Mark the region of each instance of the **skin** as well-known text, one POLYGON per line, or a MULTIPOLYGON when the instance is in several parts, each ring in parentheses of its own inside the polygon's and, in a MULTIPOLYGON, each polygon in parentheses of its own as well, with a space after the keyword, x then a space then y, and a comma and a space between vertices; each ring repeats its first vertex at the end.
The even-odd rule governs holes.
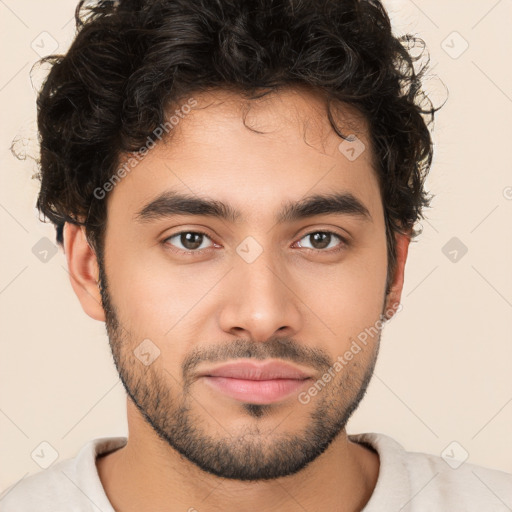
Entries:
POLYGON ((344 425, 364 394, 377 357, 380 335, 369 338, 367 345, 306 404, 298 401, 298 392, 281 401, 267 405, 242 403, 210 388, 197 374, 222 362, 254 358, 287 361, 313 376, 301 391, 309 389, 365 329, 375 325, 385 310, 393 314, 400 302, 409 237, 397 234, 397 265, 386 296, 387 255, 384 216, 365 120, 346 105, 339 112, 342 131, 356 134, 368 148, 353 162, 337 149, 341 140, 330 127, 321 98, 309 91, 296 87, 250 102, 245 124, 263 133, 255 133, 242 125, 242 99, 236 93, 219 90, 193 95, 199 105, 174 128, 172 139, 157 144, 108 196, 105 247, 102 263, 87 242, 83 228, 66 223, 64 234, 65 250, 73 288, 86 314, 106 324, 114 360, 126 389, 129 438, 126 446, 96 460, 101 482, 116 511, 154 510, 243 511, 349 511, 361 510, 372 494, 379 472, 378 454, 348 439, 344 425), (142 223, 135 221, 135 214, 165 189, 221 200, 240 210, 244 218, 236 222, 198 215, 178 215, 142 223), (333 191, 350 192, 369 209, 370 221, 355 215, 323 214, 277 225, 274 218, 284 202, 297 201, 314 193, 329 193, 333 191), (259 242, 263 252, 249 264, 235 250, 249 235, 259 242), (176 233, 206 231, 196 255, 178 252, 186 250, 176 233), (132 352, 146 338, 161 352, 149 366, 142 364, 132 352), (326 250, 305 235, 328 230, 347 238, 348 244, 333 236, 326 250), (195 354, 195 366, 182 367, 195 354), (340 246, 340 252, 325 252, 340 246))

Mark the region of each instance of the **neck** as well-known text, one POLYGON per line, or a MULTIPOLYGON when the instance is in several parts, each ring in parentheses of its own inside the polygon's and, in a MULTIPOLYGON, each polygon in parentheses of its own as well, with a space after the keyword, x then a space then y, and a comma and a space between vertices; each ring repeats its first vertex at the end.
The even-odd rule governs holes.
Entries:
POLYGON ((96 462, 101 482, 110 501, 117 512, 129 512, 143 510, 230 512, 242 510, 249 512, 271 511, 290 512, 303 509, 313 512, 329 510, 344 512, 362 510, 369 499, 376 484, 379 470, 379 458, 375 452, 349 440, 344 429, 329 446, 325 452, 296 474, 271 480, 251 482, 221 478, 203 471, 186 459, 159 437, 140 415, 133 404, 128 399, 128 416, 129 434, 127 444, 113 453, 98 458, 96 462))

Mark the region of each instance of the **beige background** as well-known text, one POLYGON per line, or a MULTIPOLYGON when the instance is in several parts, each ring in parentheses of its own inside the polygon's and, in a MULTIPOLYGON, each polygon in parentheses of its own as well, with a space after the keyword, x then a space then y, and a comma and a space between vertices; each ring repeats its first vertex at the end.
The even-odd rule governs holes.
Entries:
MULTIPOLYGON (((427 187, 436 195, 419 241, 410 248, 401 313, 385 328, 377 370, 365 399, 349 424, 349 433, 373 431, 390 434, 410 450, 441 454, 447 447, 459 456, 467 450, 470 462, 512 472, 512 334, 512 179, 510 150, 512 145, 512 69, 510 65, 512 4, 511 0, 451 1, 390 0, 384 3, 390 11, 397 34, 410 31, 423 37, 431 51, 433 70, 449 88, 450 98, 437 117, 434 133, 436 156, 427 187), (469 249, 453 263, 442 250, 454 236, 469 249)), ((0 84, 1 122, 0 175, 0 220, 2 231, 0 290, 1 335, 0 380, 0 489, 42 468, 30 456, 45 441, 55 449, 60 460, 74 455, 85 442, 94 437, 126 434, 124 391, 112 362, 103 324, 86 317, 70 286, 64 255, 60 249, 43 264, 31 250, 44 237, 54 240, 54 228, 39 221, 35 209, 37 182, 30 177, 36 170, 33 160, 16 161, 7 149, 16 136, 34 139, 25 149, 35 152, 35 92, 27 74, 39 53, 65 52, 73 36, 74 0, 0 0, 2 62, 0 84)), ((433 78, 428 85, 435 98, 443 96, 439 80, 433 78)), ((41 75, 34 74, 36 86, 41 75)))

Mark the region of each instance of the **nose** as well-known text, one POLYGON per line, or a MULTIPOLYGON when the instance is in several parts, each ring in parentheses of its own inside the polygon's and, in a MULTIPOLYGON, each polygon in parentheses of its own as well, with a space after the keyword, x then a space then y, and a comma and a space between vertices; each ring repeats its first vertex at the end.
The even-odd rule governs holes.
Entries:
POLYGON ((301 330, 302 326, 304 305, 300 298, 290 273, 283 265, 278 265, 272 258, 270 251, 264 251, 255 261, 248 263, 241 258, 235 262, 235 267, 228 275, 223 285, 222 295, 225 299, 222 304, 219 315, 220 328, 225 332, 232 334, 238 337, 246 337, 256 341, 265 341, 275 335, 292 336, 301 330))

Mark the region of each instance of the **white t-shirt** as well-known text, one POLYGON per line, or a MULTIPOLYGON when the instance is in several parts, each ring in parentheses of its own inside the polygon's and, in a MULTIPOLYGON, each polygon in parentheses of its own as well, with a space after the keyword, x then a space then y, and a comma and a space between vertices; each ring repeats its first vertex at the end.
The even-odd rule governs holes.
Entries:
MULTIPOLYGON (((422 453, 408 452, 391 437, 378 433, 349 435, 350 440, 369 445, 377 451, 380 458, 380 468, 377 483, 371 498, 362 512, 437 512, 441 511, 458 512, 510 512, 512 508, 512 474, 465 463, 454 469, 440 457, 422 453)), ((115 512, 105 493, 98 475, 95 460, 97 455, 110 452, 125 445, 127 437, 105 437, 91 440, 83 446, 75 457, 61 461, 38 473, 28 476, 7 488, 0 496, 0 512, 68 512, 72 511, 115 512)))

